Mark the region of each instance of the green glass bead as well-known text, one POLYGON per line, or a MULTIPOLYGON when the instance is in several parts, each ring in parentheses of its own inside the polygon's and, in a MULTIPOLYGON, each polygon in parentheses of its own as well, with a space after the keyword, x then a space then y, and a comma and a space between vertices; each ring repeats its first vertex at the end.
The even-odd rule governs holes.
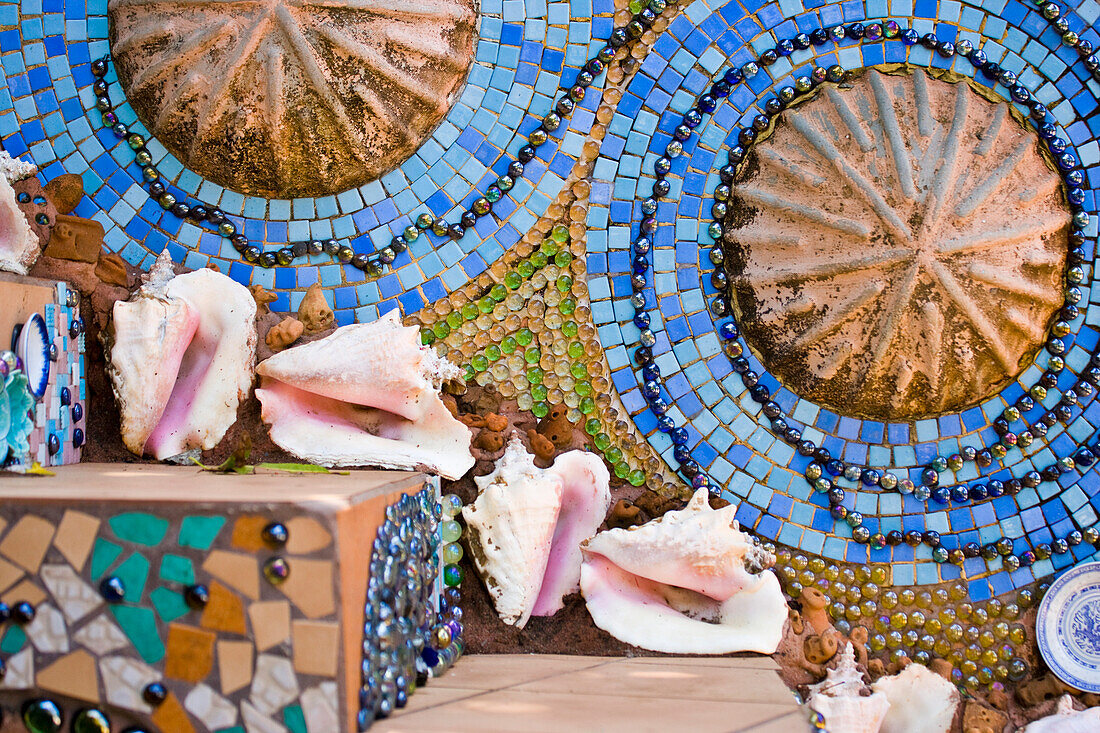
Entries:
POLYGON ((497 362, 502 356, 500 348, 496 344, 491 344, 485 348, 485 357, 491 362, 497 362))
POLYGON ((452 543, 456 542, 460 539, 462 532, 462 527, 457 521, 451 520, 445 521, 440 524, 440 532, 441 540, 445 543, 452 543))
POLYGON ((590 383, 586 381, 579 381, 574 386, 574 393, 582 397, 592 394, 592 387, 590 383))
POLYGON ((72 733, 111 733, 111 726, 109 721, 105 714, 99 710, 92 708, 79 710, 74 717, 71 724, 71 729, 72 733))
POLYGON ((576 305, 575 301, 571 298, 563 298, 558 305, 558 311, 564 315, 570 315, 575 311, 576 305))
POLYGON ((612 464, 616 463, 622 459, 622 452, 618 447, 612 446, 604 452, 604 456, 607 461, 612 464))
POLYGON ((532 413, 535 417, 542 418, 548 414, 550 409, 548 404, 544 402, 536 402, 532 408, 532 413))
POLYGON ((419 229, 427 229, 435 223, 435 219, 431 214, 423 213, 418 216, 416 222, 419 229))
POLYGON ((51 700, 44 699, 30 700, 23 705, 22 718, 24 725, 30 733, 58 733, 62 730, 63 716, 59 706, 51 700))
POLYGON ((584 355, 584 345, 577 341, 572 341, 567 348, 567 354, 572 359, 577 359, 584 355))
POLYGON ((138 165, 143 167, 152 164, 152 155, 146 150, 140 150, 135 155, 135 161, 138 165))
POLYGON ((572 277, 568 275, 560 275, 557 279, 555 283, 557 290, 563 294, 569 292, 574 282, 572 277))
POLYGON ((495 306, 495 302, 490 296, 484 296, 478 302, 478 307, 481 313, 487 314, 492 313, 495 306))
POLYGON ((451 332, 451 328, 446 321, 438 321, 433 327, 433 331, 436 337, 440 339, 446 338, 451 332))
POLYGON ((629 475, 630 471, 629 465, 622 461, 620 461, 614 465, 614 472, 617 477, 621 479, 625 479, 629 475))
POLYGON ((509 191, 514 185, 514 179, 510 176, 504 175, 497 178, 496 185, 503 191, 509 191))
POLYGON ((529 364, 534 364, 538 363, 541 357, 541 352, 537 346, 529 346, 524 352, 524 359, 529 364))
POLYGON ((131 133, 127 138, 127 144, 135 151, 144 147, 146 143, 145 139, 142 135, 135 133, 131 133))
POLYGON ((540 367, 534 366, 527 369, 525 373, 528 380, 531 384, 538 385, 542 383, 545 375, 544 371, 540 367))
POLYGON ((562 334, 568 338, 574 338, 578 332, 578 326, 576 322, 568 321, 562 324, 561 330, 562 334))
POLYGON ((544 402, 548 397, 548 389, 545 385, 540 383, 532 386, 530 392, 532 399, 538 402, 544 402))
POLYGON ((490 289, 489 298, 495 302, 500 302, 504 300, 507 294, 507 288, 502 283, 497 283, 490 289))
POLYGON ((484 372, 488 367, 488 358, 482 354, 476 354, 471 358, 470 365, 473 368, 475 372, 484 372))
POLYGON ((503 193, 498 186, 494 185, 486 189, 485 198, 491 203, 495 203, 501 199, 503 195, 503 193))
POLYGON ((444 566, 443 577, 444 584, 449 587, 456 587, 461 584, 463 577, 461 567, 457 565, 452 564, 444 566))
POLYGON ((568 267, 571 263, 573 258, 571 253, 567 250, 562 249, 554 257, 554 263, 560 268, 568 267))
POLYGON ((457 329, 463 324, 464 320, 462 314, 458 311, 453 311, 448 314, 445 320, 446 324, 452 329, 457 329))
POLYGON ((595 400, 591 397, 583 397, 578 404, 578 408, 583 415, 591 414, 595 408, 595 400))
POLYGON ((552 239, 544 239, 541 244, 539 251, 548 257, 553 257, 560 249, 559 244, 552 239))
POLYGON ((461 513, 462 506, 463 506, 461 498, 454 494, 447 494, 441 498, 441 508, 443 516, 448 517, 454 517, 461 513))
POLYGON ((527 137, 530 144, 537 147, 546 142, 548 138, 547 132, 544 129, 538 128, 527 137))
POLYGON ((402 236, 406 241, 411 243, 419 237, 420 231, 416 226, 411 225, 404 228, 402 232, 402 236))
MULTIPOLYGON (((528 260, 523 260, 516 265, 516 271, 522 279, 527 279, 531 277, 535 270, 535 266, 528 260)), ((516 287, 518 287, 517 283, 516 287)))
POLYGON ((598 450, 603 451, 607 449, 611 444, 611 438, 606 432, 598 432, 593 439, 593 443, 598 450))
POLYGON ((642 486, 645 482, 645 473, 639 469, 631 471, 627 479, 632 486, 642 486))
POLYGON ((548 256, 540 250, 535 252, 530 256, 529 261, 535 268, 540 269, 544 267, 548 264, 548 256))
POLYGON ((559 243, 565 243, 569 238, 569 231, 568 227, 562 224, 559 224, 554 227, 551 232, 551 236, 553 240, 559 243))
POLYGON ((510 290, 516 290, 523 283, 523 278, 516 270, 511 270, 504 276, 504 285, 510 290))
POLYGON ((457 543, 443 545, 441 552, 442 561, 446 564, 455 565, 459 563, 463 556, 463 550, 461 544, 457 543))
POLYGON ((461 309, 461 314, 464 319, 468 321, 471 321, 476 319, 480 313, 477 305, 472 302, 466 302, 461 309))
POLYGON ((590 436, 594 436, 600 433, 601 426, 598 420, 593 418, 586 421, 584 427, 585 432, 590 436))
POLYGON ((519 345, 526 347, 532 342, 534 335, 530 329, 526 328, 521 328, 516 334, 516 340, 519 345))
POLYGON ((162 209, 169 210, 177 201, 176 197, 170 193, 165 193, 158 199, 158 203, 162 209))
POLYGON ((502 353, 508 355, 512 354, 515 350, 517 345, 516 339, 511 336, 507 336, 500 342, 500 348, 502 353))

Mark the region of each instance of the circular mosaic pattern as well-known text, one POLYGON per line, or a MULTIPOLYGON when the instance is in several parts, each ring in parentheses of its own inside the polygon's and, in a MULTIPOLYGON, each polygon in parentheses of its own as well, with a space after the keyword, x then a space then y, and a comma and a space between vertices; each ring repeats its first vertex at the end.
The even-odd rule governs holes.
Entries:
POLYGON ((187 167, 235 191, 278 199, 339 193, 371 181, 406 159, 445 116, 461 88, 473 56, 477 26, 475 0, 447 0, 422 4, 375 0, 244 0, 195 2, 120 0, 109 4, 112 51, 127 98, 148 129, 187 167))
POLYGON ((986 400, 1031 362, 1054 312, 1060 306, 1070 215, 1063 202, 1060 178, 1039 155, 1036 136, 1009 115, 1007 103, 993 104, 977 96, 966 83, 950 84, 917 72, 893 77, 872 70, 850 86, 824 88, 817 98, 779 117, 773 136, 753 148, 732 191, 725 248, 737 323, 770 372, 795 393, 846 414, 898 421, 955 411, 986 400))

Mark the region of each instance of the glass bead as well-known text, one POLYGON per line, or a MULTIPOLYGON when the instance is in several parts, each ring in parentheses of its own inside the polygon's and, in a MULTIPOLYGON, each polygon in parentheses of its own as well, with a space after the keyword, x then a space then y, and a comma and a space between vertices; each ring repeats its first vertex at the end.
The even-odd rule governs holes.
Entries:
POLYGON ((21 713, 23 724, 29 733, 60 733, 64 720, 62 712, 56 703, 47 699, 35 699, 24 703, 21 713))
POLYGON ((286 560, 280 557, 272 557, 265 562, 263 568, 264 577, 273 585, 278 585, 282 583, 289 577, 290 567, 286 560))
POLYGON ((448 587, 458 587, 461 583, 463 578, 463 574, 460 566, 452 564, 444 566, 443 577, 444 584, 448 587))

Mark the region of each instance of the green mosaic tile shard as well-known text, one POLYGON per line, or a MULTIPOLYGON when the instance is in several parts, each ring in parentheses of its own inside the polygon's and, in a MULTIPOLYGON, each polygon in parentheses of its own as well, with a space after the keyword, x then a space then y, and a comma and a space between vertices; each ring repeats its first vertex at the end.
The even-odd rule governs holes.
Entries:
POLYGON ((155 615, 152 609, 129 606, 114 605, 110 609, 121 629, 129 639, 145 662, 155 664, 164 658, 166 650, 157 628, 155 615))
POLYGON ((94 543, 90 569, 91 576, 94 580, 100 578, 115 561, 122 552, 121 546, 108 540, 101 538, 97 538, 94 543))
POLYGON ((307 729, 303 711, 300 705, 292 705, 285 708, 283 712, 283 719, 285 725, 291 733, 307 733, 307 729))
POLYGON ((181 594, 163 587, 159 587, 152 591, 151 596, 152 603, 163 622, 169 623, 185 615, 191 610, 181 594))
POLYGON ((27 637, 23 629, 18 626, 11 626, 4 634, 2 640, 0 640, 0 652, 10 655, 19 651, 26 643, 27 637))
POLYGON ((226 521, 225 517, 215 516, 188 516, 183 519, 178 536, 178 542, 181 546, 190 547, 204 551, 209 549, 226 521))
POLYGON ((169 525, 168 520, 160 518, 148 513, 140 512, 132 512, 114 516, 109 521, 111 528, 119 538, 127 541, 149 546, 153 546, 160 543, 166 535, 169 525))
POLYGON ((246 733, 245 727, 237 726, 233 726, 235 727, 217 729, 214 733, 246 733))
POLYGON ((129 603, 140 603, 151 567, 148 560, 138 553, 134 553, 118 566, 112 574, 123 582, 125 591, 123 599, 129 603))
POLYGON ((189 558, 173 554, 166 554, 162 559, 160 567, 159 576, 162 580, 188 585, 195 584, 195 576, 192 562, 189 558))

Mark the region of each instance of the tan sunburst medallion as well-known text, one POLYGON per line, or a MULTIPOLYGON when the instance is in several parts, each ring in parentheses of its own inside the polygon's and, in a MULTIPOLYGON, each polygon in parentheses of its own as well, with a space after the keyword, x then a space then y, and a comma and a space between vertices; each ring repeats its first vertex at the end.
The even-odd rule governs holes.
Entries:
POLYGON ((726 245, 734 311, 746 337, 767 368, 795 392, 841 413, 888 420, 909 419, 960 409, 987 399, 1029 364, 1061 302, 1070 213, 1064 201, 1059 175, 1040 157, 1038 137, 1012 116, 1006 103, 989 102, 965 84, 936 80, 919 71, 906 75, 887 75, 871 70, 843 88, 828 87, 806 105, 784 113, 771 137, 755 147, 734 190, 726 245))
POLYGON ((477 0, 128 0, 109 0, 111 51, 128 101, 154 136, 189 168, 225 186, 244 193, 281 198, 324 195, 369 182, 404 161, 440 123, 461 90, 474 53, 477 30, 477 0))

